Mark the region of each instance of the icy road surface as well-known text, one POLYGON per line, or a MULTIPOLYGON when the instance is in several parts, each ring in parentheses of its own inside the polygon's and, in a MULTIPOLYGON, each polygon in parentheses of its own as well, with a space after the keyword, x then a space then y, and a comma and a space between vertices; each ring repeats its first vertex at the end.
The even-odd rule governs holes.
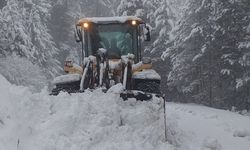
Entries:
POLYGON ((109 93, 105 94, 98 90, 92 92, 88 91, 84 93, 70 95, 66 93, 61 93, 58 97, 48 96, 47 90, 42 91, 41 93, 33 94, 26 88, 12 85, 0 75, 0 150, 249 150, 250 146, 250 117, 239 115, 231 112, 195 105, 188 105, 171 103, 167 103, 167 116, 168 142, 164 142, 164 130, 162 106, 161 100, 157 98, 150 102, 138 102, 133 99, 123 102, 116 93, 119 87, 114 87, 109 93))

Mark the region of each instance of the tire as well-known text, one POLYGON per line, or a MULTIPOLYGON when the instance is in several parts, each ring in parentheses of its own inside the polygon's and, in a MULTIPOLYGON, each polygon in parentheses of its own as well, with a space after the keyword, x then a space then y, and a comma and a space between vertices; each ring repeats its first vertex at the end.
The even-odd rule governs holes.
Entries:
POLYGON ((141 80, 139 81, 135 81, 135 88, 133 89, 137 90, 150 93, 154 93, 158 94, 161 93, 160 86, 160 85, 159 81, 147 80, 141 80))
POLYGON ((104 79, 103 83, 105 84, 106 89, 109 89, 110 87, 109 73, 109 71, 110 70, 106 69, 104 74, 104 78, 103 81, 104 79))
POLYGON ((94 77, 93 66, 90 65, 87 73, 85 79, 84 84, 83 88, 84 86, 84 89, 89 89, 87 88, 93 89, 94 87, 94 77))

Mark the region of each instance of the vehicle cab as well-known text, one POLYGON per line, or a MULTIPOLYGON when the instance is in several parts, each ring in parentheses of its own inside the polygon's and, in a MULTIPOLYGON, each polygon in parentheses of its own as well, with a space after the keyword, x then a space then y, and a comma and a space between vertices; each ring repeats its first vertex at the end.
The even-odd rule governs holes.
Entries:
POLYGON ((149 30, 144 22, 139 18, 132 16, 128 16, 124 17, 104 17, 100 18, 96 17, 92 18, 84 18, 79 20, 76 25, 77 41, 83 43, 83 50, 82 54, 85 58, 91 55, 96 56, 98 49, 103 48, 107 50, 108 58, 111 59, 120 59, 122 55, 133 54, 135 57, 135 63, 141 61, 141 36, 147 41, 151 40, 150 39, 149 30), (148 30, 144 37, 143 34, 145 26, 148 30))

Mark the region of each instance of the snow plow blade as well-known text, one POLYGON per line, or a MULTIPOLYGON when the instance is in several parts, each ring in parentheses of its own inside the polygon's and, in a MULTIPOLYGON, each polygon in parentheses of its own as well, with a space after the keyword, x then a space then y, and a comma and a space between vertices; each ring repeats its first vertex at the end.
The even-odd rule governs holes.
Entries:
MULTIPOLYGON (((56 87, 54 87, 49 95, 57 96, 60 92, 66 92, 70 94, 71 93, 81 93, 80 88, 80 81, 76 80, 75 81, 73 80, 69 80, 71 81, 63 82, 58 82, 54 83, 54 86, 56 87)), ((58 78, 62 78, 63 77, 68 78, 70 76, 76 76, 73 74, 74 75, 70 74, 68 75, 63 75, 58 77, 58 78)), ((55 82, 57 78, 52 81, 55 82)))
POLYGON ((60 92, 66 92, 70 94, 75 93, 82 93, 85 91, 76 90, 72 90, 58 89, 53 89, 51 93, 49 95, 53 96, 57 96, 60 92))
POLYGON ((125 91, 121 93, 120 92, 120 97, 124 100, 126 101, 127 100, 130 98, 134 98, 139 101, 149 101, 154 97, 152 96, 160 97, 164 97, 159 94, 148 93, 140 91, 125 91))

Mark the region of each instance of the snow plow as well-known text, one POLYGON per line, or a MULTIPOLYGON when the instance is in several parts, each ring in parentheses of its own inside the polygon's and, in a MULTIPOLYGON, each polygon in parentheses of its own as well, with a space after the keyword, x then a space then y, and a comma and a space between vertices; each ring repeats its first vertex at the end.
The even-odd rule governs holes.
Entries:
POLYGON ((81 61, 80 65, 74 64, 74 62, 70 60, 65 61, 64 70, 67 74, 66 75, 62 75, 54 79, 53 83, 55 87, 52 91, 51 95, 57 95, 61 90, 69 93, 84 92, 84 90, 89 89, 103 88, 104 92, 114 85, 121 83, 124 90, 119 94, 125 101, 129 98, 135 98, 138 100, 150 100, 154 95, 159 97, 161 96, 160 85, 161 77, 153 68, 151 59, 147 57, 142 57, 142 40, 146 41, 150 41, 150 31, 148 26, 144 23, 142 19, 132 16, 127 16, 125 17, 117 17, 83 18, 76 22, 75 37, 77 42, 81 43, 82 47, 81 56, 81 61))

